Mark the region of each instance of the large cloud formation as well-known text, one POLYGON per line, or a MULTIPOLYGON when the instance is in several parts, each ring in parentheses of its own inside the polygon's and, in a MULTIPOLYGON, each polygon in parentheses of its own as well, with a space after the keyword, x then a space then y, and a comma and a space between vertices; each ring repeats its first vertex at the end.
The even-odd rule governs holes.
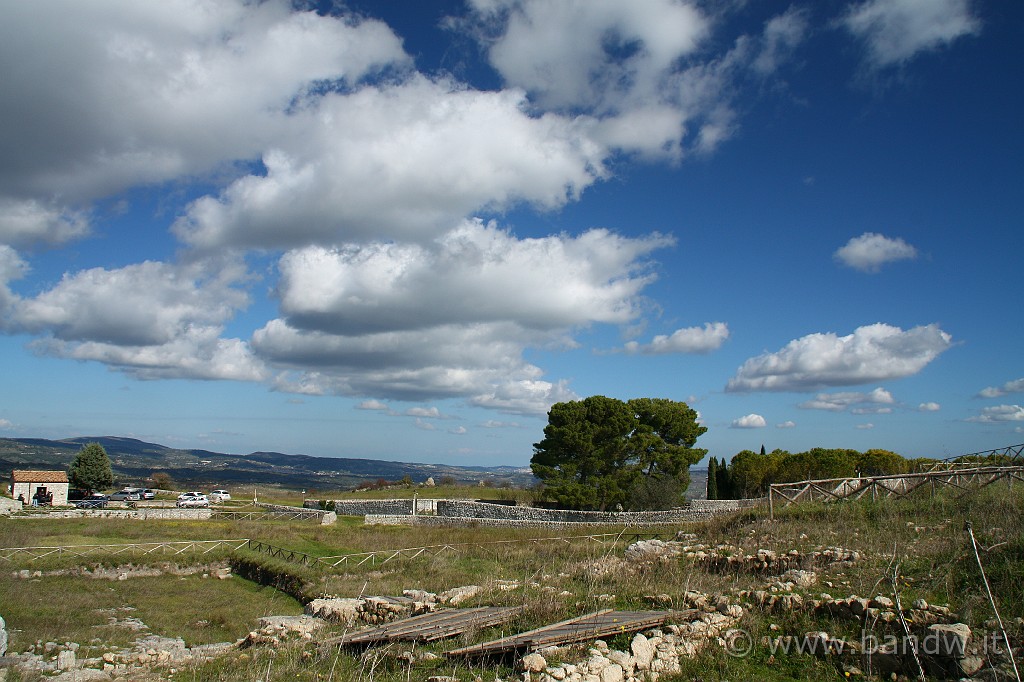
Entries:
POLYGON ((774 391, 805 391, 878 382, 910 376, 918 372, 952 345, 952 337, 934 324, 916 327, 905 331, 898 327, 880 323, 856 328, 852 334, 840 337, 834 333, 818 333, 795 339, 775 353, 766 353, 747 360, 725 387, 731 392, 774 391))
MULTIPOLYGON (((484 91, 448 75, 423 75, 389 26, 336 8, 333 15, 297 9, 285 0, 169 0, 165 2, 44 0, 0 5, 0 61, 5 65, 0 134, 0 330, 36 335, 35 350, 55 356, 100 362, 137 377, 257 380, 283 391, 411 400, 445 397, 512 413, 541 414, 555 401, 575 397, 568 383, 524 359, 529 348, 574 348, 576 331, 595 324, 634 325, 644 313, 643 292, 655 278, 652 255, 675 241, 656 232, 628 238, 597 227, 578 234, 523 238, 486 219, 522 206, 556 211, 609 177, 622 156, 672 162, 721 146, 737 129, 736 85, 753 76, 761 84, 784 64, 808 32, 807 12, 793 9, 769 19, 758 34, 728 36, 700 4, 670 0, 551 2, 544 0, 474 0, 454 26, 479 40, 501 85, 484 91), (174 187, 174 197, 156 211, 182 247, 175 260, 83 267, 57 282, 20 292, 15 285, 31 266, 18 250, 46 249, 87 237, 100 217, 133 202, 133 190, 174 187), (257 297, 252 262, 268 263, 270 301, 257 297), (249 338, 233 326, 244 313, 259 317, 249 338)), ((919 369, 925 348, 901 351, 891 345, 916 333, 912 330, 871 346, 882 350, 847 371, 762 374, 755 366, 741 370, 733 390, 782 390, 777 386, 894 376, 919 369), (900 369, 868 371, 888 358, 900 369)), ((632 353, 711 352, 729 338, 727 323, 716 321, 627 347, 632 353)))

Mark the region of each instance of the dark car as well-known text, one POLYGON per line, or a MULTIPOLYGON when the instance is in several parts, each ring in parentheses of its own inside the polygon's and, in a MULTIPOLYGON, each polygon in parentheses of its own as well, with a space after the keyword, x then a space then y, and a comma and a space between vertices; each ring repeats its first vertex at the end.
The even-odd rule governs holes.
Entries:
POLYGON ((106 495, 95 493, 86 498, 75 502, 75 507, 87 509, 92 508, 105 508, 109 501, 109 497, 106 495))

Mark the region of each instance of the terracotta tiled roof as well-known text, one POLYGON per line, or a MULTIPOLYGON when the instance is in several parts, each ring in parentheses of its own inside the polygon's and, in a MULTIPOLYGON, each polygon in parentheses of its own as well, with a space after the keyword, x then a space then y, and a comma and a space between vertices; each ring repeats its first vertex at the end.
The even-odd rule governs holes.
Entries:
POLYGON ((18 470, 12 471, 12 482, 17 483, 68 483, 67 473, 63 471, 18 470))

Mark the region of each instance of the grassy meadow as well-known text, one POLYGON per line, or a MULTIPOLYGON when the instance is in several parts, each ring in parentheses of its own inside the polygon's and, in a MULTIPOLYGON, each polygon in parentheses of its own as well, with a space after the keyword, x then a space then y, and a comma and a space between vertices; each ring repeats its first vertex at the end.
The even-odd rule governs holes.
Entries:
MULTIPOLYGON (((251 538, 318 557, 390 549, 443 546, 412 559, 401 558, 332 570, 301 566, 239 550, 246 560, 292 574, 303 584, 302 598, 321 596, 400 595, 405 588, 437 592, 474 583, 486 589, 465 606, 527 604, 521 618, 503 627, 409 650, 439 653, 456 645, 514 633, 601 608, 654 609, 654 595, 667 595, 677 604, 687 590, 729 595, 740 589, 764 589, 766 579, 749 573, 712 573, 686 559, 654 566, 629 565, 622 560, 627 538, 636 529, 602 528, 556 532, 468 527, 456 529, 364 526, 361 518, 343 517, 332 527, 306 522, 250 521, 140 521, 109 519, 0 520, 0 536, 4 547, 251 538), (619 540, 557 539, 601 533, 625 533, 619 540)), ((899 564, 899 596, 905 605, 918 598, 950 606, 970 627, 983 629, 993 616, 964 523, 970 521, 981 548, 981 558, 1003 619, 1019 639, 1024 608, 1024 486, 993 486, 960 498, 949 491, 933 497, 795 506, 778 511, 773 522, 761 508, 673 529, 693 532, 704 545, 729 544, 731 552, 754 553, 758 549, 809 551, 837 546, 859 551, 863 558, 852 567, 826 569, 808 594, 831 593, 834 597, 892 595, 888 573, 899 564)), ((29 563, 1 562, 0 609, 11 634, 11 652, 23 651, 36 642, 76 642, 95 653, 125 646, 140 633, 182 638, 188 645, 237 640, 255 627, 259 616, 300 614, 303 606, 297 596, 236 577, 224 581, 202 576, 209 571, 109 580, 54 574, 82 563, 68 557, 50 557, 29 563), (15 575, 22 568, 42 573, 26 580, 15 575)), ((425 661, 410 667, 393 656, 400 647, 391 644, 390 655, 326 652, 300 640, 284 647, 237 650, 215 661, 155 671, 160 679, 217 680, 424 680, 433 675, 453 675, 463 680, 505 678, 518 674, 504 662, 425 661)), ((845 676, 831 661, 796 654, 770 659, 766 651, 735 659, 713 645, 688 662, 674 679, 844 680, 845 676)), ((777 615, 750 609, 741 624, 757 639, 772 627, 794 636, 814 629, 849 635, 852 625, 797 613, 777 615)), ((134 557, 131 564, 204 568, 230 558, 216 554, 134 557)), ((89 558, 89 565, 124 566, 124 558, 89 558)), ((628 649, 628 637, 610 644, 628 649)))

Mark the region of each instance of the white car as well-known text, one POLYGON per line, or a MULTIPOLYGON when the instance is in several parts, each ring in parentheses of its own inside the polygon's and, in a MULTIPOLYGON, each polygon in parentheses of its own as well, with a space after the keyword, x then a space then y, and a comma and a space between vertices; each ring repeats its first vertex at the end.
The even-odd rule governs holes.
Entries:
POLYGON ((195 496, 183 497, 177 500, 176 505, 181 508, 204 508, 210 506, 210 502, 206 495, 200 494, 195 496))
POLYGON ((213 490, 208 497, 209 497, 210 502, 215 503, 231 500, 231 495, 227 490, 219 489, 217 490, 213 490))
POLYGON ((205 497, 204 493, 197 491, 188 491, 190 492, 185 492, 179 495, 177 499, 180 501, 188 498, 201 497, 205 497))

